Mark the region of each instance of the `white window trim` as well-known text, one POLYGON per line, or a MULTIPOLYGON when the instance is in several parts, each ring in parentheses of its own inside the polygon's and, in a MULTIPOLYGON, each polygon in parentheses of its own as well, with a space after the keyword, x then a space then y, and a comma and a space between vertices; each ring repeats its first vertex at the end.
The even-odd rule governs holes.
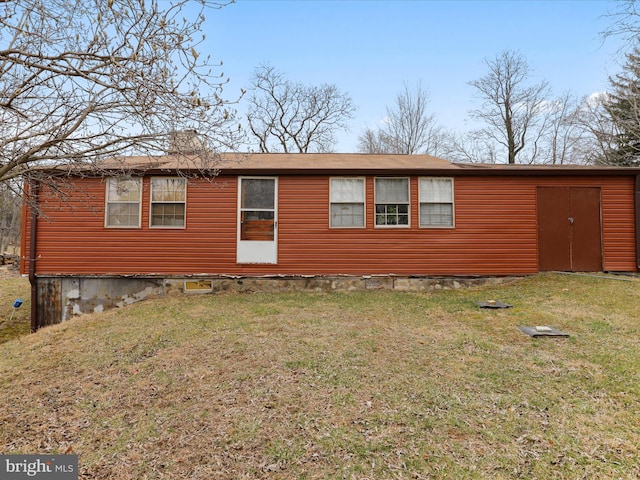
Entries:
MULTIPOLYGON (((418 192, 419 196, 418 203, 418 215, 421 216, 421 208, 420 208, 423 203, 428 204, 434 202, 423 202, 421 196, 420 181, 424 179, 450 180, 451 184, 451 191, 452 219, 452 225, 422 225, 421 218, 419 218, 418 224, 419 228, 430 229, 454 229, 456 225, 456 217, 455 194, 455 181, 453 177, 443 177, 432 176, 428 177, 418 177, 418 192)), ((441 201, 436 203, 442 203, 441 201)))
POLYGON ((137 229, 141 228, 142 204, 142 178, 124 177, 108 177, 105 183, 105 197, 104 220, 104 228, 123 229, 137 229), (138 220, 137 225, 110 225, 108 221, 109 217, 109 204, 131 204, 138 203, 138 220), (124 180, 131 181, 132 180, 137 182, 139 187, 138 193, 139 193, 137 201, 110 201, 109 198, 110 185, 112 181, 126 181, 124 180))
POLYGON ((374 204, 373 208, 374 222, 374 227, 382 229, 404 229, 411 228, 411 177, 374 177, 374 204), (392 179, 398 179, 407 180, 407 188, 408 200, 407 202, 399 203, 397 204, 406 204, 408 207, 408 223, 405 225, 378 225, 376 220, 377 216, 376 208, 378 204, 376 190, 376 181, 379 179, 383 180, 392 179))
POLYGON ((186 177, 174 176, 156 176, 154 177, 150 177, 149 186, 149 228, 152 229, 174 229, 172 230, 186 229, 187 221, 187 199, 188 183, 186 177), (185 197, 184 201, 166 201, 162 202, 158 201, 153 202, 153 179, 177 179, 184 180, 185 186, 185 197), (175 226, 169 225, 152 225, 153 217, 153 204, 184 204, 184 224, 180 226, 176 225, 175 226))
POLYGON ((329 228, 334 229, 361 229, 366 228, 367 222, 366 195, 366 177, 335 176, 331 176, 329 179, 329 228), (331 225, 331 206, 334 204, 340 204, 342 203, 351 204, 362 203, 363 207, 363 225, 359 226, 339 225, 331 225), (342 202, 332 201, 331 180, 358 180, 362 181, 363 187, 363 197, 361 202, 342 202))

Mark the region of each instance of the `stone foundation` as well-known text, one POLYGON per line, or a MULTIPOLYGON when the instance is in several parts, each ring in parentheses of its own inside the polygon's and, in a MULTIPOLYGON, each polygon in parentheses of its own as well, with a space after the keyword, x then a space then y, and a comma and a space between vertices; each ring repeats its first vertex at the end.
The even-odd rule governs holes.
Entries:
POLYGON ((405 277, 389 276, 275 277, 213 277, 201 276, 184 278, 142 277, 57 277, 38 277, 37 322, 38 327, 59 323, 72 317, 88 313, 97 313, 112 308, 120 307, 155 296, 194 294, 244 293, 267 292, 310 292, 321 293, 366 290, 389 290, 418 292, 465 288, 504 283, 515 277, 405 277))
POLYGON ((185 279, 165 279, 166 294, 197 293, 227 293, 280 292, 286 291, 293 292, 320 292, 368 290, 426 291, 468 288, 485 285, 496 285, 513 279, 514 277, 408 277, 384 276, 365 276, 361 277, 343 276, 334 277, 258 277, 236 278, 215 277, 211 278, 202 277, 185 279), (198 285, 191 285, 197 282, 198 285))

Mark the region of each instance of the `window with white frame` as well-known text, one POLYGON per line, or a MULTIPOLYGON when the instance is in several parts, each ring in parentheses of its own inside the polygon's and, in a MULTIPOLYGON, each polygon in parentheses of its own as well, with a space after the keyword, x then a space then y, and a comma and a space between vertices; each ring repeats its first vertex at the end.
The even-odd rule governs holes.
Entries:
POLYGON ((453 182, 453 178, 430 177, 419 179, 420 227, 454 227, 454 205, 453 182))
POLYGON ((150 227, 181 228, 185 228, 186 196, 186 179, 177 177, 156 177, 151 178, 150 207, 150 227))
POLYGON ((409 206, 410 202, 409 189, 409 178, 375 178, 375 226, 405 227, 409 226, 409 206))
POLYGON ((138 178, 114 178, 107 178, 106 190, 105 226, 112 228, 140 228, 141 199, 141 180, 138 178))
POLYGON ((330 227, 365 227, 365 178, 330 178, 330 227))

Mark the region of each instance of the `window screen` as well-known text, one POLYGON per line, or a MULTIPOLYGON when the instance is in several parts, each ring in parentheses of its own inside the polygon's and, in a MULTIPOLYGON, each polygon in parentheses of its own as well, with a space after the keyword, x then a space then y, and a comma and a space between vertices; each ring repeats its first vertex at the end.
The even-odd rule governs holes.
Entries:
POLYGON ((151 179, 151 216, 150 225, 153 227, 169 227, 180 228, 185 226, 186 196, 186 179, 173 177, 167 178, 156 177, 151 179))
POLYGON ((365 227, 365 182, 363 178, 332 178, 330 181, 330 227, 365 227))
POLYGON ((376 226, 409 226, 409 178, 375 178, 375 206, 376 214, 375 216, 376 226))
POLYGON ((419 181, 420 213, 420 227, 454 227, 453 179, 449 178, 421 178, 419 181))
POLYGON ((108 227, 121 228, 136 228, 140 227, 141 179, 128 178, 109 178, 107 181, 106 206, 105 213, 105 225, 108 227))

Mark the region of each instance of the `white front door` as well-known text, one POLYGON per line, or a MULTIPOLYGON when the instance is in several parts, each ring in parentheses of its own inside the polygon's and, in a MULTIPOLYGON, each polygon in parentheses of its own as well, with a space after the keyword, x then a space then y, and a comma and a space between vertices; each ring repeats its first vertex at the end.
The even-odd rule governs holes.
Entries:
POLYGON ((277 177, 239 177, 238 200, 237 263, 264 264, 277 264, 277 177))

